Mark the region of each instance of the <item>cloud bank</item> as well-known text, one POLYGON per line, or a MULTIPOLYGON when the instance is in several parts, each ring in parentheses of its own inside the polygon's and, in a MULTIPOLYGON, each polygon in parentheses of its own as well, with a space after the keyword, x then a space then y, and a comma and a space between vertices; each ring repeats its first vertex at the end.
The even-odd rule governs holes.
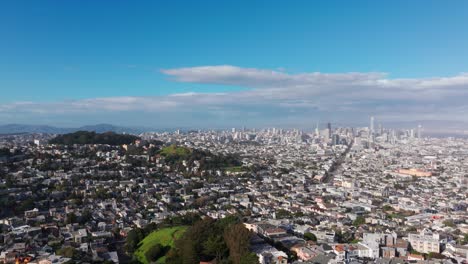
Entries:
POLYGON ((190 93, 148 97, 111 97, 46 103, 30 102, 17 102, 0 105, 0 116, 7 119, 28 116, 81 116, 101 114, 108 116, 130 113, 156 116, 162 122, 170 120, 175 123, 186 124, 198 124, 202 127, 213 126, 252 124, 263 125, 292 125, 306 122, 315 123, 317 119, 342 122, 363 121, 373 114, 383 121, 444 120, 468 122, 468 105, 464 102, 468 101, 468 74, 464 73, 449 77, 390 79, 386 73, 361 73, 357 72, 341 73, 289 73, 281 71, 221 65, 168 69, 160 71, 175 82, 240 86, 247 90, 218 93, 199 93, 195 91, 190 93))

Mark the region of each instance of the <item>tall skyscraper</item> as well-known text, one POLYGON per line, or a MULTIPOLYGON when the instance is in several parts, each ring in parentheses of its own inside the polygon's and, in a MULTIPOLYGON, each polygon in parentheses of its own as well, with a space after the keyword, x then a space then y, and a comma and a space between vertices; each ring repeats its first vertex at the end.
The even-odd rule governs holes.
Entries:
POLYGON ((422 126, 420 123, 417 128, 417 138, 420 139, 421 139, 422 127, 422 126))
POLYGON ((373 134, 374 134, 375 130, 374 132, 374 118, 372 115, 370 118, 370 133, 373 134))
POLYGON ((338 145, 339 143, 339 135, 335 134, 333 134, 332 137, 332 145, 338 145))
POLYGON ((332 134, 331 125, 330 121, 328 124, 327 122, 327 127, 329 135, 329 138, 331 138, 332 134))

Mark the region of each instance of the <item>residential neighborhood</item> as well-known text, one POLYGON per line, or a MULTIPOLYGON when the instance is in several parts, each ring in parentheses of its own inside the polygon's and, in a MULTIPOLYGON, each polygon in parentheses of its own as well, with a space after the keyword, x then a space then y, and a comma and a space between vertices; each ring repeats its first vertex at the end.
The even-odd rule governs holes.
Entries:
POLYGON ((197 213, 202 218, 222 219, 234 215, 239 216, 250 233, 249 251, 256 255, 260 264, 314 263, 467 263, 468 259, 468 170, 468 140, 457 138, 429 138, 409 130, 371 130, 367 128, 328 128, 309 132, 271 128, 259 130, 242 128, 222 131, 186 131, 143 133, 127 144, 54 144, 50 134, 5 135, 0 137, 1 157, 0 262, 7 263, 129 263, 136 260, 126 246, 129 231, 165 224, 169 219, 197 213))

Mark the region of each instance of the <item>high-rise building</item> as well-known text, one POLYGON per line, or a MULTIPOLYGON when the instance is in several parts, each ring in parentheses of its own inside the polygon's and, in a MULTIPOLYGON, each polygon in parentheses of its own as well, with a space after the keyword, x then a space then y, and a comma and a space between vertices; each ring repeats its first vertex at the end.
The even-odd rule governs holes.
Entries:
POLYGON ((333 134, 332 137, 332 145, 338 145, 339 143, 339 135, 337 134, 333 134))
POLYGON ((417 138, 420 139, 421 139, 422 127, 420 123, 417 128, 417 138))
POLYGON ((372 135, 375 131, 374 130, 374 118, 372 115, 370 118, 370 132, 372 135))
POLYGON ((329 135, 328 136, 330 139, 332 134, 331 123, 329 123, 331 122, 327 123, 327 127, 329 135))
POLYGON ((391 133, 391 144, 395 144, 396 142, 397 137, 396 134, 395 130, 392 130, 391 133))

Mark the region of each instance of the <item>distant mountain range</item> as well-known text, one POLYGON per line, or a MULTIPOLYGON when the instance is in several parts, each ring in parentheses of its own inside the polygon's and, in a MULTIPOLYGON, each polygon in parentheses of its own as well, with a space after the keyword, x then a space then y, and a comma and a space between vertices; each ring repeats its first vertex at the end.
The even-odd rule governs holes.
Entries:
MULTIPOLYGON (((44 125, 10 124, 0 125, 0 134, 38 133, 61 134, 72 133, 78 131, 93 131, 97 133, 109 132, 135 134, 140 134, 146 132, 155 132, 174 131, 178 129, 182 131, 198 130, 189 127, 167 128, 130 127, 125 127, 108 124, 87 125, 75 128, 67 128, 44 125)), ((426 136, 439 136, 443 137, 448 136, 459 136, 468 137, 468 122, 456 121, 428 120, 416 120, 418 121, 404 122, 382 122, 382 126, 385 128, 404 129, 416 129, 419 124, 422 125, 422 134, 426 136)), ((367 123, 352 124, 332 123, 332 127, 355 127, 368 126, 367 123)), ((216 130, 225 130, 229 128, 209 128, 216 130)), ((320 124, 320 128, 324 128, 325 124, 320 124)), ((376 124, 380 124, 379 120, 377 120, 376 124)))
POLYGON ((153 129, 145 128, 136 128, 124 127, 116 126, 108 124, 101 124, 84 126, 76 128, 65 128, 43 125, 35 125, 13 124, 8 124, 4 125, 0 125, 0 134, 6 134, 29 133, 40 133, 59 134, 63 134, 70 133, 78 131, 93 131, 97 133, 110 132, 120 133, 139 134, 147 131, 151 131, 153 129))

